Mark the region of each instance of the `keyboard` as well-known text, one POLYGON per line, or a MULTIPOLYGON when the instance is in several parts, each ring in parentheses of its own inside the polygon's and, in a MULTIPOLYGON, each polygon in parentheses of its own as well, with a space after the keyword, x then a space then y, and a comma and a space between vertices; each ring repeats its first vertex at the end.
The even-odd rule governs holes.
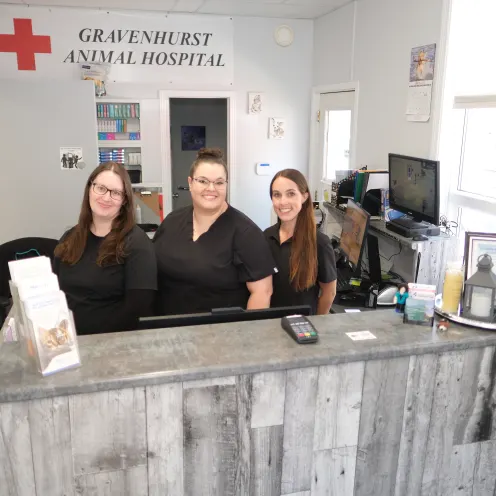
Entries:
POLYGON ((338 269, 337 278, 337 292, 340 292, 351 291, 353 288, 350 283, 350 277, 342 273, 338 269))

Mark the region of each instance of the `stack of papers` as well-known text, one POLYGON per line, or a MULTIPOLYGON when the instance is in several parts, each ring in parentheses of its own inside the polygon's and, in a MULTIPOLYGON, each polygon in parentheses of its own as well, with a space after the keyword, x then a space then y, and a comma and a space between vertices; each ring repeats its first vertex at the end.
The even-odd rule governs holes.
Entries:
POLYGON ((49 375, 53 373, 80 365, 80 360, 74 323, 72 315, 67 305, 65 294, 60 290, 57 277, 52 273, 50 259, 46 257, 36 257, 8 263, 11 276, 10 284, 13 301, 12 315, 14 319, 18 339, 22 342, 26 358, 32 363, 36 364, 38 370, 44 375, 49 375))

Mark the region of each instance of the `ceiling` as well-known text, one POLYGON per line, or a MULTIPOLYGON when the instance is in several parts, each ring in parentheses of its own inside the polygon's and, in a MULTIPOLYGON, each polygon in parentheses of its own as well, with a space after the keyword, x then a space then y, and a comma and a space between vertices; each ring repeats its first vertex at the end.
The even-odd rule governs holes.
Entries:
POLYGON ((272 17, 296 19, 312 19, 324 15, 354 0, 139 0, 139 6, 137 0, 0 0, 0 3, 21 4, 53 6, 78 7, 112 9, 122 9, 186 13, 265 17, 272 17))

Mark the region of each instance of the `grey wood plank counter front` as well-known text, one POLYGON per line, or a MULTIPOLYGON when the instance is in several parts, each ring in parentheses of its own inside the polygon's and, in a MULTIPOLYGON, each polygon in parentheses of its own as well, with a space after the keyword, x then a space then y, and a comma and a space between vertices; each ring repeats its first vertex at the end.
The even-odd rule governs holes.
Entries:
POLYGON ((279 320, 86 336, 79 339, 83 367, 46 378, 27 372, 20 358, 18 344, 5 344, 0 347, 0 496, 106 495, 125 496, 159 495, 184 496, 276 495, 315 496, 493 495, 496 490, 496 334, 455 326, 442 335, 429 328, 403 325, 400 316, 391 311, 311 317, 321 336, 318 345, 299 346, 281 329, 279 320), (353 342, 345 332, 370 330, 377 339, 353 342))

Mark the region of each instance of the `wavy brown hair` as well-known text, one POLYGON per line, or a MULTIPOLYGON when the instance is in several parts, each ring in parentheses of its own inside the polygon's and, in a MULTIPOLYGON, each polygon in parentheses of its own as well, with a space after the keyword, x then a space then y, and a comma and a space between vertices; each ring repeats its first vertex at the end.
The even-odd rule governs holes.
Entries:
POLYGON ((228 170, 223 151, 219 148, 202 148, 197 152, 197 157, 191 166, 189 175, 192 179, 200 163, 207 163, 221 165, 224 169, 226 176, 226 180, 228 180, 228 170))
POLYGON ((123 182, 125 196, 119 213, 113 221, 111 230, 100 245, 97 261, 98 266, 105 266, 122 263, 126 256, 125 249, 125 237, 135 227, 134 208, 134 200, 131 182, 127 170, 121 165, 114 162, 106 162, 97 167, 90 176, 85 188, 78 224, 69 232, 57 246, 55 250, 55 256, 60 258, 64 262, 74 266, 81 258, 85 249, 89 232, 93 221, 93 216, 89 200, 90 189, 98 175, 105 171, 111 171, 119 176, 123 182))
POLYGON ((292 239, 290 259, 290 281, 293 287, 297 291, 303 291, 315 285, 317 277, 318 260, 317 257, 317 230, 314 215, 312 202, 307 181, 302 173, 294 169, 286 169, 277 173, 272 180, 270 186, 270 195, 272 199, 273 185, 276 179, 280 177, 286 178, 294 182, 297 186, 301 194, 307 193, 308 197, 302 206, 302 208, 298 215, 294 232, 292 239))

